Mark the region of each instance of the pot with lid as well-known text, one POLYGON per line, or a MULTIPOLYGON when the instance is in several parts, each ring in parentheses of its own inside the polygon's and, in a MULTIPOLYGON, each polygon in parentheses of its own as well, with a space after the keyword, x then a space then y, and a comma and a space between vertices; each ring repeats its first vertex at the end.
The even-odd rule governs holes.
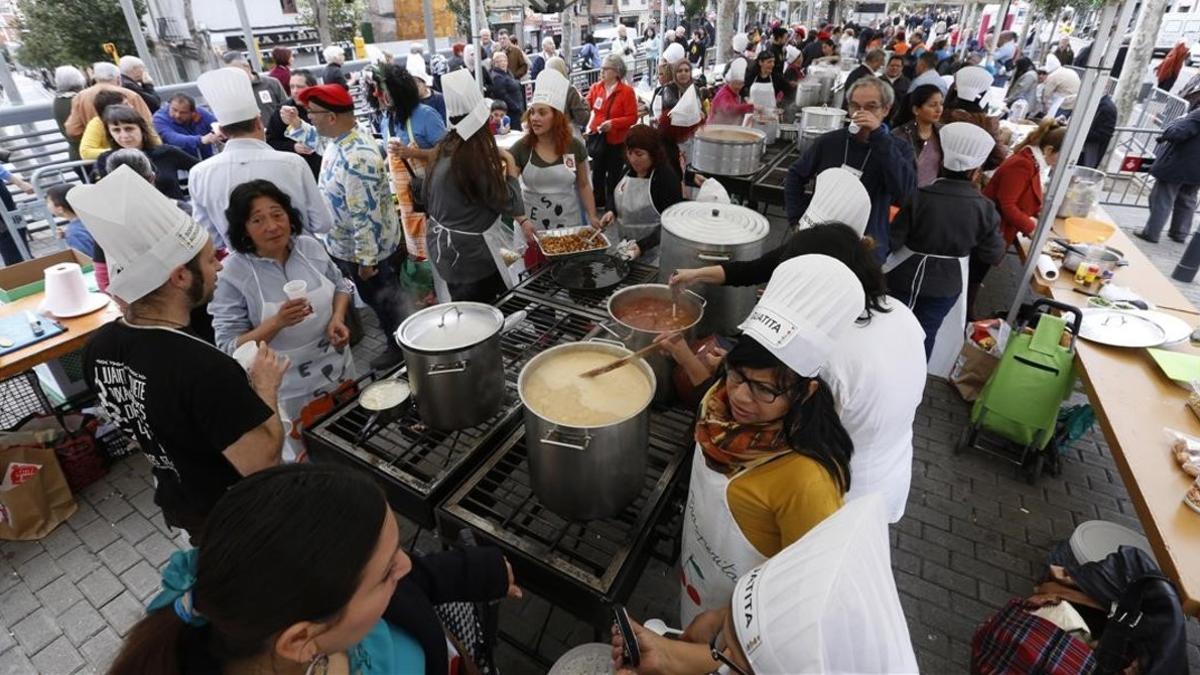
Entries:
POLYGON ((478 425, 498 413, 503 405, 505 393, 504 370, 500 341, 501 331, 523 320, 524 313, 515 313, 506 320, 500 310, 489 305, 473 302, 451 302, 426 308, 408 317, 397 330, 395 337, 404 354, 410 383, 419 415, 425 424, 438 430, 455 430, 478 425))
POLYGON ((760 169, 766 135, 762 130, 743 126, 711 124, 703 127, 694 136, 691 157, 691 164, 695 170, 708 175, 743 176, 756 173, 760 169))
POLYGON ((557 514, 570 520, 588 520, 615 516, 637 497, 642 488, 649 440, 649 410, 656 384, 655 374, 647 363, 637 358, 626 365, 588 379, 579 374, 633 353, 618 343, 595 339, 558 345, 537 355, 526 364, 518 377, 518 391, 524 407, 525 443, 527 448, 532 490, 544 505, 557 514))
MULTIPOLYGON (((662 215, 662 237, 659 281, 666 284, 674 270, 704 267, 728 262, 749 261, 760 258, 765 252, 770 226, 766 217, 754 210, 736 205, 695 202, 682 202, 667 209, 662 215)), ((710 286, 705 284, 693 288, 706 302, 701 320, 694 328, 695 334, 701 337, 715 333, 732 333, 745 319, 756 304, 757 294, 755 287, 710 286)))
MULTIPOLYGON (((690 290, 675 294, 667 284, 638 284, 621 289, 608 298, 607 309, 612 323, 603 327, 619 339, 630 350, 637 351, 651 345, 656 337, 662 333, 681 332, 686 340, 693 337, 693 329, 702 319, 706 302, 702 297, 690 290)), ((655 392, 655 402, 668 402, 672 393, 671 383, 672 361, 658 350, 644 357, 654 372, 657 382, 662 383, 655 392)))

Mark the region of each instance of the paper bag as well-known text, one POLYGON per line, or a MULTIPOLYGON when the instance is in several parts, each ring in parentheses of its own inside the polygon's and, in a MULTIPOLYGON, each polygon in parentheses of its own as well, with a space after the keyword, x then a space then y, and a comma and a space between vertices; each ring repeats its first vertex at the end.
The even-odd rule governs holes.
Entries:
POLYGON ((990 377, 999 363, 1000 357, 978 347, 969 339, 964 342, 959 356, 950 374, 949 380, 965 401, 972 402, 976 400, 990 377))
POLYGON ((0 540, 30 540, 43 538, 74 513, 77 506, 57 459, 54 449, 29 446, 8 446, 0 449, 0 475, 8 474, 8 465, 15 463, 40 465, 40 469, 10 489, 0 491, 0 540))
POLYGON ((695 86, 690 86, 674 107, 668 114, 671 119, 671 125, 678 127, 691 127, 700 123, 702 119, 702 113, 695 86))

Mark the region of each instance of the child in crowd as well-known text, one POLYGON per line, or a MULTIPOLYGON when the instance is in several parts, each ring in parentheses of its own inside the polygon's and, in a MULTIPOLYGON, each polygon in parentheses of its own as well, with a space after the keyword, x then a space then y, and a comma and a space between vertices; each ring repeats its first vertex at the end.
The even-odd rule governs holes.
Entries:
POLYGON ((488 123, 490 131, 495 135, 506 135, 510 130, 511 126, 511 122, 505 101, 498 99, 494 99, 491 104, 491 108, 490 119, 488 123))
POLYGON ((54 216, 68 221, 63 235, 69 247, 93 259, 97 282, 103 292, 108 287, 107 270, 102 250, 67 202, 66 195, 74 185, 62 183, 48 188, 46 192, 49 209, 54 216))

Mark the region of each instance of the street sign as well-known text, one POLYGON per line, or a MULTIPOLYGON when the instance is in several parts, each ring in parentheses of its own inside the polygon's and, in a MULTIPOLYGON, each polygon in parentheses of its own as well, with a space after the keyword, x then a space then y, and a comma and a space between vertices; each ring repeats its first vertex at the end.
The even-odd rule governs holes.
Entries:
POLYGON ((1133 173, 1148 172, 1153 164, 1155 158, 1152 156, 1126 155, 1121 164, 1121 171, 1133 173))

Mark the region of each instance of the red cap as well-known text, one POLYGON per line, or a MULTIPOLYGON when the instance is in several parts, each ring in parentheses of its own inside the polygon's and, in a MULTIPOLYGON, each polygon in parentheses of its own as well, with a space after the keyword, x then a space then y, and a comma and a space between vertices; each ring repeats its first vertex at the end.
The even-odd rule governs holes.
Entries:
POLYGON ((315 102, 324 108, 332 112, 350 112, 354 110, 354 102, 348 90, 343 86, 336 84, 324 84, 301 89, 296 96, 300 105, 308 106, 310 102, 315 102))
POLYGON ((821 41, 829 40, 832 34, 827 31, 823 30, 818 33, 817 39, 821 41))

